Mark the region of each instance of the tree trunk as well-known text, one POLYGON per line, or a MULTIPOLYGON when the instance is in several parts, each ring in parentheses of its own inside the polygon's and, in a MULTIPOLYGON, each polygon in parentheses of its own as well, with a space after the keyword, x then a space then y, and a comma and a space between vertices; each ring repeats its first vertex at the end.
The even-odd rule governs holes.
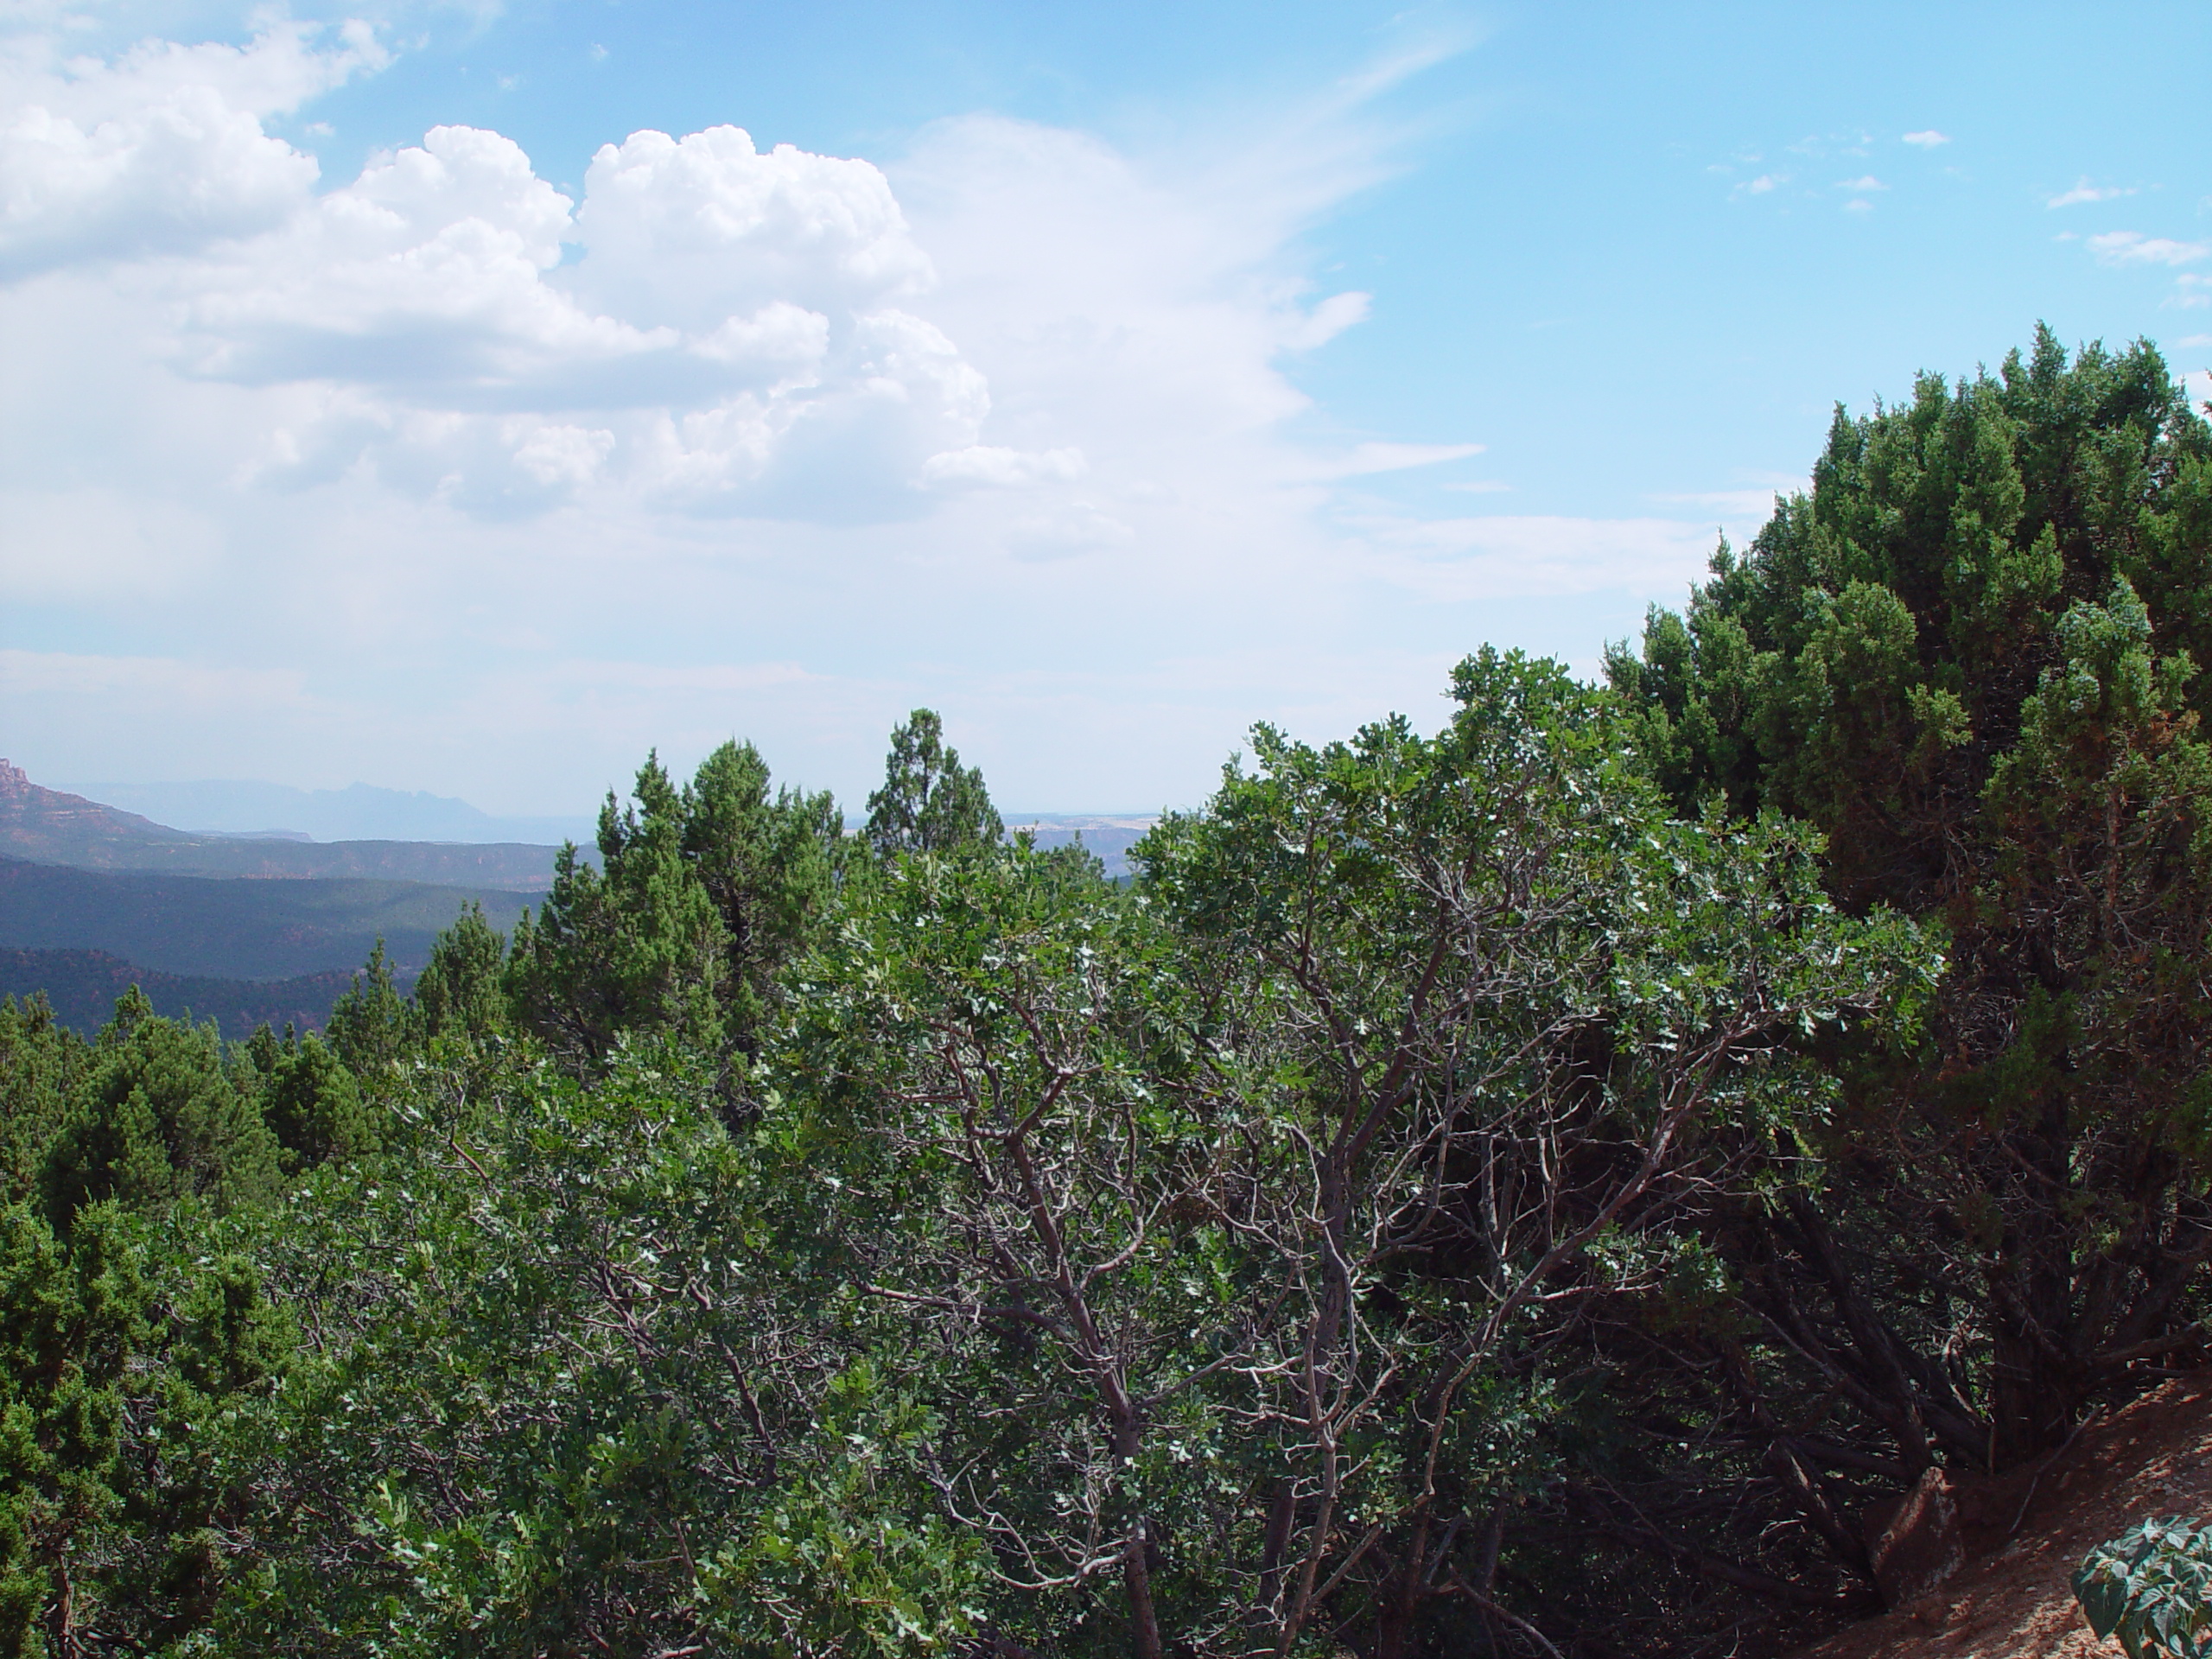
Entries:
POLYGON ((1386 1583, 1372 1650, 1374 1659, 1404 1659, 1422 1586, 1423 1569, 1427 1557, 1429 1527, 1426 1511, 1417 1521, 1397 1571, 1386 1583))
POLYGON ((1282 1567, 1295 1519, 1295 1484, 1286 1478, 1274 1483, 1272 1491, 1260 1571, 1259 1599, 1262 1607, 1272 1611, 1281 1593, 1282 1567))
POLYGON ((1138 1659, 1163 1659, 1164 1649, 1152 1593, 1147 1554, 1147 1538, 1146 1523, 1141 1515, 1133 1522, 1123 1556, 1123 1574, 1131 1620, 1134 1650, 1138 1659))
MULTIPOLYGON (((1122 1573, 1131 1624, 1133 1648, 1137 1659, 1163 1659, 1164 1647, 1151 1586, 1147 1524, 1141 1506, 1131 1521, 1122 1557, 1122 1573)), ((1116 1400, 1122 1408, 1115 1413, 1113 1446, 1117 1469, 1130 1471, 1141 1443, 1141 1425, 1125 1401, 1116 1400)))

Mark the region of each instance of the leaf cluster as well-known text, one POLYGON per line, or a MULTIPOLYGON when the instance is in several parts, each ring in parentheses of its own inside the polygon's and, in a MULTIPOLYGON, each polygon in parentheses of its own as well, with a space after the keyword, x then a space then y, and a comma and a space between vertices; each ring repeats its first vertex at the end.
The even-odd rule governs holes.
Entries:
POLYGON ((2130 1659, 2202 1659, 2212 1651, 2212 1531, 2173 1517, 2150 1519, 2091 1550, 2071 1580, 2075 1594, 2097 1637, 2117 1638, 2130 1659))

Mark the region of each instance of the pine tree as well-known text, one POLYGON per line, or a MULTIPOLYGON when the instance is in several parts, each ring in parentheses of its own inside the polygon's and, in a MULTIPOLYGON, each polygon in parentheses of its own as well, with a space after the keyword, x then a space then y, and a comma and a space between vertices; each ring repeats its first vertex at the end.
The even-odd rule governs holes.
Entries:
POLYGON ((880 855, 889 858, 902 853, 947 853, 971 847, 995 845, 1003 836, 1003 822, 991 802, 980 770, 963 767, 957 751, 944 745, 942 720, 932 709, 917 709, 892 733, 884 785, 870 795, 865 835, 880 855))
POLYGON ((708 1051, 719 1050, 725 1033, 720 995, 728 970, 728 938, 713 899, 683 849, 685 816, 683 799, 654 753, 637 773, 633 806, 621 805, 611 791, 601 813, 597 839, 602 868, 594 870, 568 845, 556 860, 555 883, 535 923, 518 929, 507 986, 520 1018, 571 1065, 593 1066, 604 1059, 624 1033, 663 1034, 708 1051))
POLYGON ((509 1018, 503 979, 508 942, 486 920, 480 903, 472 900, 434 943, 428 963, 414 988, 412 1000, 423 1038, 450 1037, 474 1042, 505 1028, 509 1018))

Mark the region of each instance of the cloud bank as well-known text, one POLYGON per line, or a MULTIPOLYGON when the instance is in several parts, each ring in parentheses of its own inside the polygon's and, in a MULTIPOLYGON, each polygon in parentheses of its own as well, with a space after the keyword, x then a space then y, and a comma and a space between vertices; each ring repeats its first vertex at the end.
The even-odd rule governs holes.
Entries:
POLYGON ((1135 156, 1084 134, 983 115, 938 124, 885 163, 760 144, 739 124, 629 134, 592 155, 573 199, 500 132, 442 124, 337 182, 267 123, 395 60, 376 30, 270 22, 238 45, 144 44, 108 60, 74 59, 30 31, 0 61, 0 506, 10 530, 0 553, 0 733, 10 754, 52 777, 267 775, 306 786, 367 781, 463 794, 496 810, 571 810, 658 744, 677 760, 734 731, 759 738, 783 767, 860 795, 889 723, 916 702, 944 707, 1010 804, 1077 809, 1192 799, 1255 716, 1330 732, 1390 708, 1432 709, 1449 660, 1484 637, 1484 605, 1599 593, 1671 599, 1700 564, 1710 526, 1671 519, 1424 518, 1372 493, 1392 480, 1455 478, 1480 434, 1325 435, 1294 369, 1371 315, 1370 293, 1312 280, 1306 233, 1392 165, 1363 104, 1417 58, 1346 83, 1235 148, 1135 156))
POLYGON ((297 207, 319 176, 316 162, 263 130, 262 118, 288 111, 359 73, 384 67, 389 55, 365 24, 347 24, 334 45, 317 46, 307 24, 270 22, 245 47, 147 42, 114 60, 43 60, 48 54, 21 48, 0 60, 0 276, 11 277, 78 263, 180 251, 280 225, 297 207))

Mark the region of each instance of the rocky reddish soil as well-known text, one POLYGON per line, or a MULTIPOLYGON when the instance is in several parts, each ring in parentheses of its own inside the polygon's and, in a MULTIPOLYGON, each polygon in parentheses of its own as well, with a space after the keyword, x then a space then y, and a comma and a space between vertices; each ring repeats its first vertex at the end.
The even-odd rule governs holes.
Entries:
POLYGON ((2086 1422, 2071 1444, 2038 1465, 1999 1480, 1956 1482, 1949 1490, 1960 1563, 1941 1583, 1888 1614, 1858 1624, 1796 1655, 1795 1659, 2076 1659, 2121 1654, 2118 1643, 2094 1639, 2073 1599, 2069 1578, 2088 1548, 2151 1515, 2212 1517, 2212 1372, 2177 1379, 2112 1416, 2086 1422))

